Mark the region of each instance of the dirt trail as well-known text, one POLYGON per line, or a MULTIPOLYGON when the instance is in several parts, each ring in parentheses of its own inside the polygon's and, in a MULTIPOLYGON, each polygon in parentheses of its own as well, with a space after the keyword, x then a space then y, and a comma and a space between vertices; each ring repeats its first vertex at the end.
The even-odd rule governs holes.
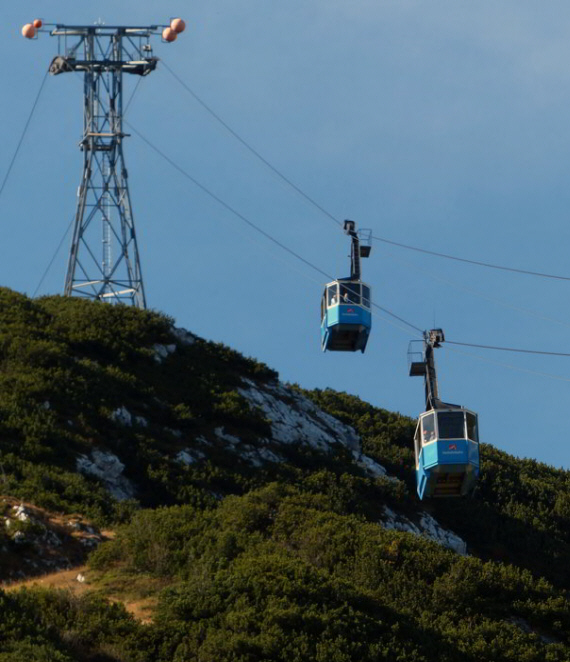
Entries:
POLYGON ((41 564, 56 557, 69 568, 70 563, 73 568, 54 571, 10 582, 10 570, 22 573, 30 569, 24 562, 30 558, 30 552, 23 555, 15 550, 2 559, 4 575, 0 585, 1 591, 12 592, 24 588, 40 587, 64 590, 78 596, 93 591, 112 602, 122 603, 133 616, 142 622, 150 622, 153 610, 157 603, 156 597, 122 597, 119 587, 106 589, 90 583, 89 579, 95 579, 84 563, 90 550, 102 541, 111 540, 116 536, 113 530, 98 530, 80 515, 65 515, 53 513, 13 497, 0 495, 0 526, 9 523, 33 522, 40 525, 46 534, 36 540, 35 563, 36 572, 41 570, 41 564), (57 545, 53 546, 53 538, 48 538, 47 533, 56 535, 57 545))
MULTIPOLYGON (((87 567, 83 565, 69 570, 64 570, 24 580, 1 587, 5 592, 10 592, 25 588, 37 587, 59 589, 70 591, 75 595, 81 595, 94 588, 85 581, 78 581, 78 576, 85 578, 87 567)), ((138 620, 144 623, 152 622, 152 613, 157 601, 155 597, 150 597, 142 599, 130 599, 124 600, 115 595, 105 596, 109 601, 122 603, 127 610, 138 620)))
POLYGON ((12 583, 2 588, 5 592, 10 592, 24 587, 29 588, 33 586, 39 586, 44 588, 67 589, 71 590, 74 594, 80 594, 86 592, 89 588, 85 582, 81 582, 77 580, 78 575, 83 575, 87 566, 79 566, 69 570, 64 570, 44 575, 34 577, 24 580, 12 583))

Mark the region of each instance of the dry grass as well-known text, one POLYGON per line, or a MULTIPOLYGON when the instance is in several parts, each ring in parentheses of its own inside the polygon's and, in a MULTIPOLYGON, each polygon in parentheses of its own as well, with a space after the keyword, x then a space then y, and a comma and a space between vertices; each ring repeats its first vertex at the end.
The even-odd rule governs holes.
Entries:
POLYGON ((37 586, 44 588, 62 589, 70 591, 78 595, 84 593, 89 589, 89 585, 85 582, 81 582, 77 581, 78 575, 83 574, 86 570, 85 566, 79 566, 70 570, 64 570, 44 575, 39 577, 35 577, 13 583, 3 588, 4 591, 10 592, 24 588, 31 588, 37 586))
MULTIPOLYGON (((85 564, 89 549, 84 543, 88 538, 100 537, 85 530, 91 523, 80 515, 53 513, 29 503, 7 496, 0 496, 0 516, 12 519, 17 507, 23 505, 32 520, 55 533, 62 542, 60 546, 54 548, 47 546, 39 550, 36 544, 12 550, 2 555, 1 565, 0 587, 6 591, 15 591, 25 588, 40 587, 67 591, 77 596, 92 592, 110 601, 122 603, 133 616, 143 623, 150 622, 158 600, 158 594, 168 583, 162 580, 141 574, 128 575, 110 572, 100 573, 89 569, 85 564), (54 571, 42 566, 42 562, 55 559, 69 567, 54 571), (20 580, 10 580, 10 573, 25 572, 27 577, 20 580), (32 566, 26 559, 33 561, 36 565, 32 566), (78 581, 78 576, 82 576, 85 581, 78 581)), ((103 540, 113 539, 116 532, 104 529, 101 533, 103 540)))
POLYGON ((10 593, 24 588, 40 587, 66 591, 78 596, 91 591, 111 601, 123 604, 129 613, 142 623, 152 623, 153 613, 158 601, 157 595, 166 585, 164 581, 145 576, 131 577, 120 581, 112 578, 102 577, 91 571, 85 566, 78 566, 70 570, 64 570, 12 583, 2 589, 10 593), (76 578, 81 575, 86 580, 81 582, 76 578))
POLYGON ((13 583, 20 584, 20 578, 27 580, 33 577, 40 578, 47 575, 57 574, 63 569, 72 571, 85 563, 88 553, 103 540, 113 537, 113 532, 107 531, 102 533, 81 515, 54 513, 10 496, 0 496, 0 526, 6 526, 7 531, 23 530, 27 541, 20 545, 11 545, 4 552, 0 552, 0 586, 5 587, 13 583), (17 507, 23 506, 30 519, 21 522, 15 516, 17 507))

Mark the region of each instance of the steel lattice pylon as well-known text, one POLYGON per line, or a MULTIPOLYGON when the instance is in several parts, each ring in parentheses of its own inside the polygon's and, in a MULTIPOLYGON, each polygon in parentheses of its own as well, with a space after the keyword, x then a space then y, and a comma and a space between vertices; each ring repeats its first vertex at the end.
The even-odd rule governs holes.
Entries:
POLYGON ((59 38, 59 53, 50 64, 50 73, 54 75, 70 72, 82 73, 84 80, 84 128, 80 147, 83 152, 83 174, 78 192, 78 199, 64 290, 66 296, 76 295, 116 303, 129 303, 142 308, 146 307, 144 287, 128 184, 128 179, 123 150, 123 142, 126 135, 123 130, 123 73, 146 76, 156 68, 157 60, 152 54, 150 37, 161 32, 160 26, 136 27, 97 25, 90 26, 74 26, 56 25, 51 34, 59 38))

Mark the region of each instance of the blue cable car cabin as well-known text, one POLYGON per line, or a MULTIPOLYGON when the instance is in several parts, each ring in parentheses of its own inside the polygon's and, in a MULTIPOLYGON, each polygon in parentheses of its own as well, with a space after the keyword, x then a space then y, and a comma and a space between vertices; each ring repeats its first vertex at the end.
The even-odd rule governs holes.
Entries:
POLYGON ((350 220, 344 220, 344 232, 351 237, 351 277, 338 279, 327 284, 321 301, 321 344, 323 351, 365 351, 371 328, 371 308, 370 287, 366 284, 361 282, 361 272, 360 259, 369 257, 371 249, 370 244, 371 230, 361 230, 357 232, 355 222, 350 220), (366 244, 361 244, 359 235, 362 235, 366 244))
POLYGON ((370 287, 364 283, 347 279, 339 279, 326 285, 321 303, 321 342, 323 351, 365 351, 371 328, 371 310, 370 287))
POLYGON ((443 329, 433 329, 428 333, 424 333, 424 351, 418 360, 416 352, 409 350, 410 363, 409 370, 410 376, 423 376, 425 381, 426 411, 420 414, 414 438, 416 479, 419 498, 464 496, 470 493, 474 488, 479 476, 479 439, 477 414, 460 406, 443 402, 440 398, 434 356, 434 348, 438 348, 445 339, 443 329))
POLYGON ((465 496, 471 492, 477 481, 479 473, 479 452, 478 419, 477 414, 464 408, 448 405, 447 408, 429 410, 420 415, 414 438, 417 486, 419 498, 432 497, 465 496))

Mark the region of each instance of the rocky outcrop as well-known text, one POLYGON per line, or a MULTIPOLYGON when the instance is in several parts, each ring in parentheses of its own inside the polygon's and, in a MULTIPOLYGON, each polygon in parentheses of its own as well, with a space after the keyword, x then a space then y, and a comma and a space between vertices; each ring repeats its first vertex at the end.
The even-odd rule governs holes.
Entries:
POLYGON ((116 455, 109 451, 104 451, 95 449, 91 452, 90 457, 81 454, 76 461, 77 470, 85 474, 91 475, 100 479, 113 497, 120 501, 135 497, 136 492, 135 487, 128 478, 123 475, 125 466, 116 455))
POLYGON ((273 442, 280 444, 301 444, 326 453, 333 451, 335 445, 340 444, 353 451, 360 451, 360 440, 353 428, 344 424, 320 409, 307 398, 278 383, 261 386, 248 379, 243 379, 246 388, 238 389, 240 394, 253 406, 259 408, 270 422, 273 442))
MULTIPOLYGON (((270 422, 271 426, 273 444, 303 444, 322 452, 330 454, 339 444, 350 450, 355 463, 367 474, 372 477, 384 477, 395 481, 399 480, 388 475, 386 469, 374 460, 362 453, 361 440, 353 428, 341 422, 321 410, 312 402, 302 395, 280 384, 259 386, 250 380, 244 380, 248 388, 239 389, 241 394, 251 405, 259 408, 270 422)), ((454 533, 443 528, 431 515, 422 511, 417 514, 417 524, 385 506, 385 516, 380 523, 386 528, 407 532, 426 537, 462 555, 467 554, 467 544, 454 533)), ((260 457, 266 461, 279 461, 278 457, 261 456, 259 448, 254 456, 258 462, 260 457)), ((239 439, 221 434, 220 438, 225 438, 235 447, 239 444, 239 439)), ((247 450, 242 456, 251 459, 251 451, 247 450)))
MULTIPOLYGON (((180 430, 164 428, 175 440, 184 441, 184 447, 172 456, 173 460, 183 465, 190 466, 206 459, 213 444, 225 446, 226 450, 254 467, 261 467, 267 463, 281 463, 285 461, 286 446, 304 446, 317 452, 329 455, 341 449, 349 451, 354 463, 366 476, 394 481, 399 479, 389 476, 382 465, 362 452, 361 439, 354 429, 325 412, 304 395, 278 382, 260 383, 243 377, 239 394, 269 422, 271 434, 268 438, 257 439, 255 443, 246 442, 220 425, 215 428, 211 440, 201 436, 190 443, 180 430)), ((135 485, 123 475, 124 465, 113 452, 94 449, 89 456, 82 455, 77 458, 77 467, 79 471, 99 478, 111 494, 118 500, 128 499, 136 495, 135 485)), ((452 532, 446 530, 428 513, 419 510, 413 520, 386 508, 381 524, 386 527, 426 537, 461 554, 466 554, 466 543, 452 532)), ((172 336, 176 343, 153 346, 155 360, 161 362, 177 351, 177 345, 191 345, 197 338, 183 329, 172 329, 172 336)), ((150 421, 131 414, 124 405, 111 413, 111 419, 123 427, 148 426, 150 421)))
POLYGON ((99 529, 79 516, 67 515, 58 515, 9 497, 3 497, 0 501, 0 525, 3 525, 9 539, 1 548, 3 561, 0 567, 0 585, 5 585, 20 580, 74 567, 84 563, 88 552, 98 546, 105 539, 99 529))
POLYGON ((406 532, 425 537, 454 551, 461 555, 467 555, 467 544, 458 536, 454 533, 443 528, 432 516, 425 512, 419 512, 417 523, 412 522, 409 518, 392 510, 388 506, 384 506, 384 516, 382 519, 381 524, 384 528, 406 532))

